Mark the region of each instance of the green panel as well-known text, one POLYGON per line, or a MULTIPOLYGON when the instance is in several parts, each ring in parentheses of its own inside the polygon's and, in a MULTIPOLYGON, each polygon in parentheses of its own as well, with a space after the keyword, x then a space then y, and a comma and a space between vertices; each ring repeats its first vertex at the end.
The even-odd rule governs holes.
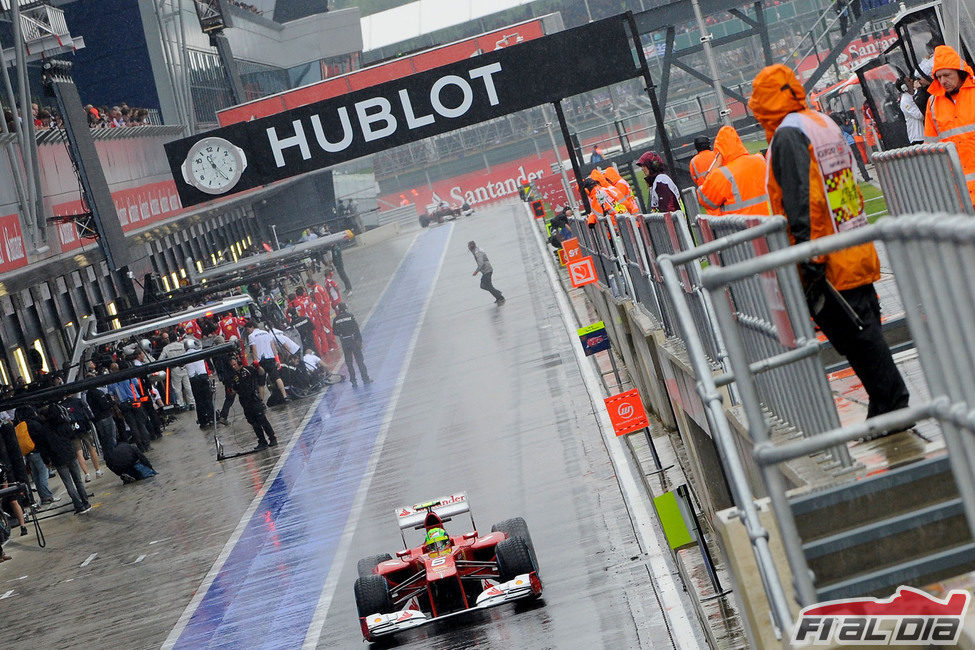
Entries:
POLYGON ((675 492, 671 491, 654 498, 654 505, 668 541, 669 546, 675 550, 694 544, 694 541, 679 508, 675 492))

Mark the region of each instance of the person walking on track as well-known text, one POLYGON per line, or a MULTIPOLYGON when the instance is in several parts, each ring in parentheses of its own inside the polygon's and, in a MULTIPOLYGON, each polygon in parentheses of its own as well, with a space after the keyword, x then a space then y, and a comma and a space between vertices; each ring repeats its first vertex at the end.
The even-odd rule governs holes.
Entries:
POLYGON ((481 274, 480 288, 490 293, 495 299, 496 304, 504 304, 505 299, 501 292, 492 285, 493 268, 486 254, 477 247, 476 243, 473 240, 468 242, 468 248, 473 255, 477 266, 472 275, 475 276, 479 273, 481 274))

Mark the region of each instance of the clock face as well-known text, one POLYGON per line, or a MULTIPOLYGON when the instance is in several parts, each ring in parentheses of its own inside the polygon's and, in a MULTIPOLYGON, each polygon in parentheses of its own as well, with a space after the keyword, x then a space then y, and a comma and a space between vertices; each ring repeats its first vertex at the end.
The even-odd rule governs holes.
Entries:
POLYGON ((225 139, 212 137, 199 140, 190 150, 182 168, 184 180, 203 192, 211 194, 221 194, 233 187, 238 182, 246 164, 243 152, 237 147, 225 139))

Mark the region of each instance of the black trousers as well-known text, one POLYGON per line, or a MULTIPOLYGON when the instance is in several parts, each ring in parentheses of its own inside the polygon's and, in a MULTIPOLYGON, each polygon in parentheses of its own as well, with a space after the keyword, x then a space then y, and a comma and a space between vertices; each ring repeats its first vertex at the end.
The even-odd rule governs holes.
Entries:
POLYGON ((356 373, 353 361, 357 363, 361 374, 364 381, 369 381, 369 375, 364 363, 361 345, 357 344, 355 340, 342 338, 340 339, 344 357, 351 382, 356 382, 356 373))
POLYGON ((861 174, 866 181, 870 178, 860 149, 857 143, 850 146, 861 174))
POLYGON ((196 408, 197 419, 197 423, 203 426, 211 426, 214 420, 213 399, 212 391, 207 374, 199 374, 194 376, 190 377, 190 384, 193 395, 196 408))
POLYGON ((150 436, 147 425, 147 417, 140 407, 135 407, 130 403, 121 405, 122 413, 131 435, 131 442, 137 446, 139 450, 144 452, 150 449, 150 436))
POLYGON ((840 292, 863 322, 863 329, 858 331, 838 302, 828 297, 822 310, 813 318, 837 351, 846 357, 869 396, 868 418, 908 406, 909 392, 892 358, 891 352, 882 335, 879 301, 873 283, 840 292))
POLYGON ((241 398, 241 404, 247 421, 252 427, 259 443, 264 443, 276 441, 275 433, 271 425, 266 416, 266 410, 259 397, 254 396, 256 399, 247 399, 241 398))
POLYGON ((227 388, 229 382, 229 378, 221 378, 221 382, 224 384, 225 398, 220 411, 220 418, 225 419, 228 417, 230 410, 236 398, 236 393, 227 388))
POLYGON ((352 289, 352 284, 344 268, 344 263, 341 261, 337 261, 333 256, 333 265, 338 274, 342 281, 346 292, 351 291, 352 289))
POLYGON ((488 292, 497 300, 503 299, 503 294, 493 286, 492 281, 493 271, 491 272, 481 273, 480 288, 488 292))
POLYGON ((147 424, 151 439, 154 440, 161 438, 163 429, 162 428, 162 423, 158 412, 151 401, 143 402, 144 413, 145 413, 147 420, 147 424))

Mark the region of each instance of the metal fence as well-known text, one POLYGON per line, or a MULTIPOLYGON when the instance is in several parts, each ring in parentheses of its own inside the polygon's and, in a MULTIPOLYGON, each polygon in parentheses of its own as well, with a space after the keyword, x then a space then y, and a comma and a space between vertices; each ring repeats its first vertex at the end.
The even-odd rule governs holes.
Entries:
MULTIPOLYGON (((735 335, 743 345, 749 372, 753 375, 762 406, 778 424, 794 427, 797 433, 809 437, 839 426, 839 419, 819 354, 819 344, 814 332, 798 274, 794 266, 750 276, 728 285, 726 297, 715 304, 716 311, 730 313, 735 335)), ((785 219, 729 215, 718 217, 699 217, 702 238, 717 250, 709 256, 712 265, 729 266, 790 246, 785 219)), ((850 468, 853 464, 845 446, 838 446, 830 452, 834 467, 850 468)), ((718 379, 719 385, 733 379, 729 375, 718 379)), ((722 336, 732 335, 721 331, 722 336)))
POLYGON ((873 154, 871 159, 874 164, 890 215, 897 215, 926 212, 975 215, 964 173, 954 142, 916 145, 873 154))
MULTIPOLYGON (((965 270, 975 265, 975 223, 968 217, 920 215, 887 220, 871 226, 793 246, 769 246, 769 251, 735 260, 728 258, 722 266, 713 265, 702 272, 701 281, 717 306, 716 317, 726 343, 730 368, 741 398, 757 461, 771 502, 794 581, 796 600, 802 607, 818 600, 792 510, 786 497, 786 485, 778 464, 826 450, 844 448, 847 443, 878 432, 897 430, 924 418, 936 418, 943 430, 949 460, 970 529, 975 533, 975 412, 971 409, 969 392, 975 383, 975 332, 958 324, 975 320, 975 290, 967 280, 965 270), (773 443, 757 376, 764 368, 750 360, 750 346, 742 322, 732 305, 743 296, 734 287, 755 278, 776 278, 783 303, 790 312, 804 303, 797 292, 796 263, 876 239, 886 244, 905 303, 911 305, 907 317, 932 398, 923 403, 804 438, 773 443)), ((792 625, 788 599, 771 559, 766 532, 761 526, 741 459, 717 388, 721 378, 712 378, 701 340, 693 335, 686 341, 708 418, 735 500, 750 538, 775 624, 787 631, 792 625)), ((677 266, 690 262, 697 253, 725 252, 773 232, 783 232, 782 217, 770 217, 753 228, 727 235, 680 255, 661 257, 660 265, 681 321, 689 324, 692 318, 686 303, 680 300, 682 292, 677 266)), ((808 330, 794 329, 797 345, 809 335, 808 330)), ((797 328, 800 319, 802 309, 792 315, 791 327, 797 328)), ((779 297, 765 296, 768 304, 779 302, 779 297)))

